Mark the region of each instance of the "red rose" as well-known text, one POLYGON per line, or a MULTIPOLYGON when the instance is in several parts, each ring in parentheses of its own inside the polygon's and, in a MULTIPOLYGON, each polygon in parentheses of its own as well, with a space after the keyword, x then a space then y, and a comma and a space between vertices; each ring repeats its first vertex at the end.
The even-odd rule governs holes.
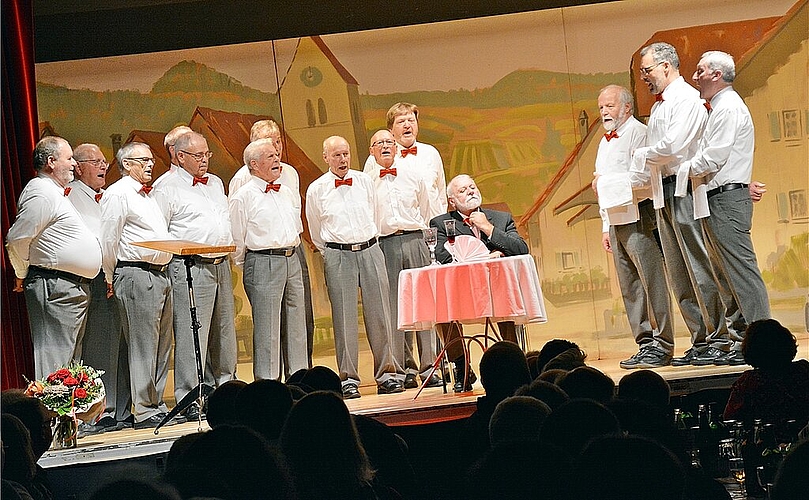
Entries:
POLYGON ((88 382, 89 378, 86 372, 81 372, 79 375, 79 379, 80 383, 88 382))
POLYGON ((60 368, 62 369, 57 370, 54 374, 57 378, 63 380, 71 376, 70 372, 69 370, 65 368, 60 368))
POLYGON ((82 399, 87 397, 87 391, 83 388, 76 388, 74 392, 74 397, 77 399, 82 399))
POLYGON ((46 380, 48 381, 46 382, 52 383, 56 381, 57 379, 56 375, 57 374, 53 373, 49 375, 48 375, 46 380))
POLYGON ((70 376, 66 378, 65 378, 63 382, 65 386, 77 386, 80 382, 75 378, 71 376, 70 376))

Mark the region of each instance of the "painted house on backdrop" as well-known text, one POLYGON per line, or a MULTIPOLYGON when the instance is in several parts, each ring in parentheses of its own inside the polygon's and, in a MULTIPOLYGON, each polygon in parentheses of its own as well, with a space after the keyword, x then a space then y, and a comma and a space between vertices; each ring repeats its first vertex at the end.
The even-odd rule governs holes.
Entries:
MULTIPOLYGON (((111 141, 112 155, 107 155, 107 159, 110 163, 105 183, 109 186, 121 177, 118 163, 114 156, 123 144, 127 144, 133 142, 140 142, 148 145, 152 152, 155 162, 152 173, 152 179, 154 180, 167 171, 171 163, 168 153, 163 145, 163 141, 166 133, 153 131, 141 130, 131 130, 125 141, 121 141, 121 134, 113 134, 109 137, 111 141)), ((104 145, 100 145, 105 152, 109 149, 104 145)))
POLYGON ((369 145, 361 106, 357 81, 340 62, 319 36, 300 38, 291 64, 279 88, 279 96, 284 118, 283 128, 310 158, 322 163, 322 145, 325 138, 334 135, 343 136, 349 143, 354 156, 352 167, 361 169, 361 163, 367 156, 369 145))

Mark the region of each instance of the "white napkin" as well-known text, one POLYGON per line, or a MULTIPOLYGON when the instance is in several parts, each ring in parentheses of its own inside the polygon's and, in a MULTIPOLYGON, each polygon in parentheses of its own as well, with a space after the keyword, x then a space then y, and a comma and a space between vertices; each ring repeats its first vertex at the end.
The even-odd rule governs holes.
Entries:
POLYGON ((490 252, 480 239, 468 235, 458 235, 455 240, 455 244, 451 245, 449 242, 445 242, 444 247, 447 251, 453 255, 458 262, 470 262, 489 258, 490 252))
POLYGON ((607 209, 620 206, 629 205, 633 203, 633 193, 629 178, 623 171, 622 173, 611 173, 600 175, 597 182, 598 198, 599 205, 601 209, 607 209))

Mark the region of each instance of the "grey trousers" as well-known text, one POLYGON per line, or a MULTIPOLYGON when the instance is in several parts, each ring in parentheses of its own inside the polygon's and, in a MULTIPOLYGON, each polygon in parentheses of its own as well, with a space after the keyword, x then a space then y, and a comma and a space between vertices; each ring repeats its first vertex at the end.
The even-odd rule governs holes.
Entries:
POLYGON ((24 294, 28 312, 31 338, 33 346, 35 378, 42 379, 59 367, 63 366, 72 360, 80 360, 82 355, 82 338, 84 333, 89 303, 90 285, 78 283, 62 278, 41 275, 35 268, 29 268, 28 274, 24 281, 24 294))
MULTIPOLYGON (((230 263, 227 259, 218 264, 195 263, 191 270, 197 317, 200 324, 199 335, 201 360, 204 368, 204 381, 210 385, 217 386, 236 377, 237 349, 234 319, 235 313, 230 263)), ((174 394, 177 402, 198 385, 198 378, 190 313, 189 294, 185 264, 182 258, 174 257, 170 263, 168 272, 171 279, 173 294, 174 362, 174 394)))
POLYGON ((335 341, 336 355, 340 378, 343 384, 360 382, 358 366, 358 286, 362 291, 362 301, 363 315, 366 332, 373 356, 375 379, 378 385, 390 379, 404 380, 404 372, 393 356, 391 349, 391 328, 389 298, 390 291, 384 257, 379 246, 375 245, 357 252, 327 248, 323 252, 325 278, 331 307, 335 341))
MULTIPOLYGON (((312 368, 312 361, 314 338, 314 316, 311 295, 311 288, 308 265, 306 257, 305 243, 301 242, 295 249, 295 254, 299 260, 304 290, 303 301, 305 318, 307 357, 307 368, 312 368)), ((286 342, 286 338, 292 333, 287 330, 286 321, 286 311, 283 307, 281 310, 281 340, 282 344, 286 342)), ((290 370, 290 363, 287 357, 286 350, 282 349, 282 363, 285 380, 296 370, 290 370)))
POLYGON ((423 378, 428 376, 437 355, 437 345, 436 338, 432 330, 414 331, 403 331, 398 329, 398 288, 399 274, 402 270, 421 267, 429 265, 429 253, 420 231, 406 234, 388 236, 380 238, 379 243, 384 255, 390 289, 391 329, 393 333, 392 344, 393 355, 399 364, 404 368, 406 373, 413 374, 419 373, 423 378), (419 351, 418 362, 415 351, 416 343, 419 351))
POLYGON ((165 274, 133 267, 116 267, 113 280, 116 300, 119 306, 120 319, 129 352, 130 384, 135 422, 140 422, 160 413, 169 411, 162 398, 166 387, 172 338, 171 332, 172 320, 172 297, 170 280, 165 274))
POLYGON ((674 344, 674 337, 671 313, 671 301, 665 274, 665 268, 661 252, 654 234, 655 224, 655 215, 652 203, 640 203, 639 210, 640 218, 637 222, 609 227, 613 258, 625 308, 635 341, 639 347, 653 347, 672 355, 674 344))
POLYGON ((725 322, 725 310, 709 258, 702 234, 701 223, 693 219, 693 202, 690 190, 685 197, 674 197, 675 183, 664 184, 665 207, 657 211, 657 223, 670 287, 691 335, 692 347, 702 351, 710 345, 726 351, 731 347, 725 322))
POLYGON ((300 369, 308 368, 306 323, 305 319, 304 286, 299 258, 293 255, 289 257, 263 254, 248 251, 245 256, 243 282, 252 309, 253 325, 253 371, 254 379, 281 379, 281 363, 282 357, 291 374, 300 369), (282 336, 281 325, 282 310, 284 311, 286 331, 282 336))
POLYGON ((106 282, 102 271, 90 284, 91 294, 83 343, 82 356, 85 364, 106 371, 101 377, 106 391, 106 407, 100 418, 110 417, 122 422, 131 415, 131 402, 128 351, 121 326, 118 308, 114 297, 106 298, 106 282))
POLYGON ((701 220, 705 238, 715 270, 725 278, 719 285, 727 284, 728 289, 724 292, 731 296, 738 310, 735 316, 740 321, 734 321, 734 310, 728 311, 730 337, 733 342, 733 349, 740 350, 747 323, 771 317, 767 290, 759 269, 750 234, 752 222, 752 203, 748 189, 737 189, 717 194, 709 198, 710 216, 701 220))

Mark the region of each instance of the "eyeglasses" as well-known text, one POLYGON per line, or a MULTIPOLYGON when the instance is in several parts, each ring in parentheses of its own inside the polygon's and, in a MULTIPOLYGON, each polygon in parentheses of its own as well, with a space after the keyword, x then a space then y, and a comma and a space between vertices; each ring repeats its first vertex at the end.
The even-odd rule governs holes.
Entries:
POLYGON ((649 75, 652 71, 655 68, 659 65, 663 63, 665 61, 661 61, 647 67, 640 67, 639 70, 642 75, 649 75))
POLYGON ((377 141, 372 144, 372 147, 381 146, 391 146, 395 144, 394 140, 387 139, 389 140, 381 140, 377 141))
POLYGON ((187 152, 189 151, 180 150, 181 153, 187 154, 191 156, 197 161, 201 161, 204 159, 208 159, 212 157, 213 153, 212 151, 201 152, 195 153, 187 152))
POLYGON ((77 163, 89 163, 96 167, 101 166, 108 166, 109 164, 106 160, 102 159, 92 159, 80 160, 76 159, 77 163))
POLYGON ((154 163, 154 158, 150 157, 134 157, 132 158, 125 158, 126 160, 137 161, 138 163, 145 164, 150 163, 148 162, 154 163))

